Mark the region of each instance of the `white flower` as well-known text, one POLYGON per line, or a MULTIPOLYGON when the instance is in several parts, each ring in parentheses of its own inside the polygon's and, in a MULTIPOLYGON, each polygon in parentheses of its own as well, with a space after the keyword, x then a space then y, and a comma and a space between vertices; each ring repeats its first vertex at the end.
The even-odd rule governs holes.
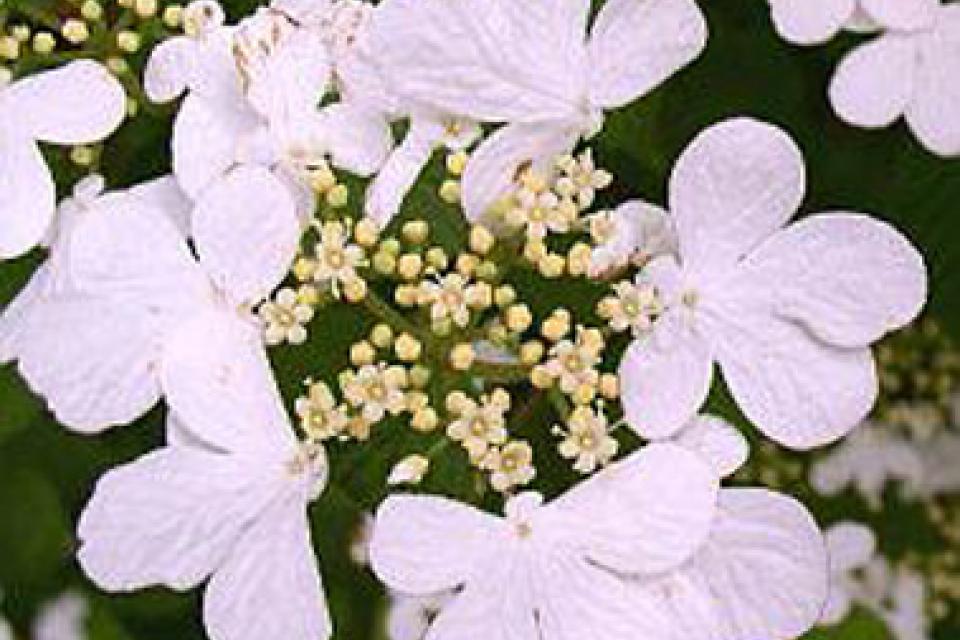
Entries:
POLYGON ((308 336, 305 325, 311 321, 314 315, 314 308, 308 304, 303 303, 294 289, 286 287, 277 292, 273 300, 266 301, 259 307, 259 314, 264 324, 265 339, 268 345, 278 345, 286 342, 292 345, 304 344, 308 336))
POLYGON ((16 640, 13 634, 13 630, 7 622, 0 617, 0 640, 16 640))
POLYGON ((749 457, 749 444, 739 430, 719 417, 707 414, 700 414, 688 422, 674 438, 674 442, 685 448, 698 454, 702 460, 710 466, 719 478, 726 478, 732 475, 746 463, 749 457))
POLYGON ((828 40, 843 26, 857 30, 883 30, 877 38, 855 49, 843 59, 831 83, 829 92, 831 103, 839 116, 852 125, 869 128, 884 128, 903 117, 921 143, 931 152, 944 156, 960 155, 960 94, 955 84, 945 80, 960 73, 960 55, 955 44, 960 38, 960 8, 932 0, 770 0, 776 25, 785 39, 802 44, 813 44, 828 40))
POLYGON ((326 455, 320 446, 296 442, 261 344, 248 328, 222 327, 214 331, 196 326, 194 331, 182 333, 168 351, 180 375, 167 391, 171 409, 166 446, 104 475, 80 518, 78 558, 85 573, 102 589, 124 592, 159 585, 185 591, 207 581, 203 617, 210 637, 222 640, 261 640, 274 637, 295 640, 326 640, 332 632, 312 545, 306 508, 324 489, 327 473, 326 455))
POLYGON ((414 454, 406 457, 396 464, 392 469, 387 479, 387 484, 392 486, 404 484, 419 484, 423 479, 429 469, 430 462, 428 458, 418 454, 414 454))
POLYGON ((729 640, 774 640, 801 635, 816 620, 826 595, 826 564, 822 538, 805 510, 791 499, 756 490, 730 490, 718 495, 718 477, 694 454, 672 444, 654 444, 586 481, 555 501, 544 505, 539 494, 526 493, 508 501, 505 518, 498 518, 443 498, 415 496, 388 497, 377 512, 371 548, 373 570, 390 587, 415 596, 460 588, 430 627, 431 638, 478 637, 517 640, 583 638, 630 640, 637 638, 700 637, 705 629, 729 640))
POLYGON ((503 447, 490 447, 480 461, 479 466, 490 473, 490 484, 498 492, 505 493, 517 487, 529 484, 536 476, 533 458, 533 450, 529 443, 522 441, 507 442, 503 447))
POLYGON ((73 592, 64 594, 42 606, 33 625, 33 640, 85 640, 87 636, 85 628, 88 614, 88 606, 83 597, 73 592))
POLYGON ((45 300, 67 293, 73 287, 74 275, 71 268, 70 249, 74 233, 88 217, 129 202, 129 208, 144 206, 155 208, 170 218, 185 235, 188 231, 191 205, 170 175, 137 186, 125 191, 104 192, 104 179, 98 175, 91 175, 75 184, 72 196, 62 201, 44 242, 49 251, 48 259, 41 265, 16 297, 0 314, 0 364, 10 362, 18 358, 27 331, 32 322, 33 315, 45 300))
POLYGON ((605 110, 618 108, 647 93, 700 54, 706 39, 706 24, 695 3, 688 0, 611 0, 605 3, 587 36, 588 0, 557 3, 541 0, 519 3, 482 0, 389 0, 378 7, 371 36, 384 75, 392 92, 408 103, 482 122, 508 123, 480 146, 468 163, 463 179, 464 208, 471 221, 481 220, 495 202, 507 195, 519 167, 528 163, 539 169, 550 167, 556 157, 570 153, 578 139, 598 131, 605 110))
POLYGON ((818 624, 830 626, 839 624, 847 618, 861 592, 857 572, 866 568, 876 553, 876 537, 871 529, 861 524, 850 522, 842 522, 833 526, 826 531, 825 538, 830 564, 830 595, 820 620, 818 624))
POLYGON ((737 119, 717 124, 699 135, 677 160, 668 189, 679 242, 679 259, 662 255, 643 268, 643 277, 656 286, 665 306, 650 332, 630 345, 620 365, 622 399, 629 424, 646 438, 664 438, 673 434, 702 406, 711 386, 714 362, 718 362, 735 400, 748 418, 769 437, 791 448, 808 448, 835 441, 859 423, 873 405, 877 391, 876 370, 869 346, 889 331, 909 323, 922 308, 926 295, 926 273, 921 255, 890 226, 864 216, 846 213, 822 214, 785 226, 803 201, 804 169, 801 153, 792 140, 776 127, 747 119, 737 119))
POLYGON ((560 454, 565 458, 574 460, 573 468, 580 473, 587 474, 593 473, 596 469, 609 463, 617 453, 620 444, 610 435, 611 429, 605 414, 601 411, 585 406, 579 406, 573 410, 567 420, 566 430, 559 426, 555 427, 555 432, 564 438, 558 447, 560 454))
POLYGON ((339 295, 339 287, 358 279, 356 269, 365 264, 366 257, 362 248, 355 244, 350 243, 349 231, 340 221, 330 221, 323 224, 320 228, 320 238, 315 248, 317 263, 314 278, 317 283, 330 287, 335 295, 339 295))
POLYGON ((641 266, 661 255, 677 253, 675 232, 670 217, 662 208, 636 200, 625 203, 614 210, 595 214, 589 218, 591 235, 597 245, 591 254, 590 277, 597 278, 618 271, 631 263, 641 266))
POLYGON ((450 422, 446 432, 448 437, 462 445, 466 449, 472 463, 478 463, 485 457, 491 447, 505 444, 508 438, 508 432, 506 426, 506 413, 510 408, 510 397, 504 390, 498 389, 491 394, 482 396, 479 403, 475 399, 465 397, 458 403, 449 407, 450 411, 457 418, 450 422))
POLYGON ((873 510, 882 509, 884 490, 889 482, 898 481, 904 498, 914 499, 924 494, 925 476, 925 464, 918 447, 883 426, 866 423, 850 434, 831 452, 813 464, 810 471, 810 483, 818 493, 827 496, 836 496, 852 485, 873 510))
POLYGON ((396 415, 407 409, 405 391, 408 381, 406 370, 400 366, 390 366, 382 362, 375 365, 364 365, 355 372, 349 372, 341 379, 341 387, 345 398, 353 408, 360 410, 363 420, 367 423, 371 424, 381 421, 387 414, 396 415))
POLYGON ((250 309, 269 294, 288 271, 299 244, 300 228, 289 193, 277 184, 264 169, 236 168, 226 179, 205 193, 192 214, 192 237, 199 259, 194 257, 185 239, 165 214, 146 203, 122 199, 90 216, 74 231, 69 254, 72 285, 69 295, 54 296, 37 309, 25 331, 20 350, 20 371, 33 388, 44 397, 62 423, 80 431, 93 432, 135 420, 157 402, 166 383, 180 375, 166 365, 166 347, 181 333, 204 327, 213 335, 234 324, 255 325, 250 309))
POLYGON ((412 596, 396 592, 391 593, 386 625, 389 640, 424 640, 431 623, 455 595, 451 590, 439 593, 422 596, 412 596))
POLYGON ((123 121, 126 111, 126 95, 122 86, 103 66, 95 62, 84 60, 71 63, 55 70, 39 73, 0 87, 0 110, 3 114, 3 123, 0 127, 0 184, 4 195, 0 207, 0 259, 14 258, 27 252, 41 242, 50 230, 56 207, 55 185, 36 142, 43 142, 61 145, 80 145, 98 141, 110 135, 123 121))

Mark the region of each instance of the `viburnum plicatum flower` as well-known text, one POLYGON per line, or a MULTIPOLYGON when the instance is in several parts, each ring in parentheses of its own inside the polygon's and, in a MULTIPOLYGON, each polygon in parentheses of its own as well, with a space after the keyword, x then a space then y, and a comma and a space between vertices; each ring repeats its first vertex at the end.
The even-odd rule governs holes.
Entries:
POLYGON ((18 358, 24 339, 37 309, 42 307, 42 301, 70 292, 74 278, 70 256, 72 240, 75 232, 89 216, 116 207, 128 205, 133 208, 140 206, 153 207, 167 215, 184 234, 188 233, 190 211, 192 206, 171 176, 162 177, 125 190, 104 193, 105 183, 100 175, 91 175, 78 182, 74 187, 72 196, 63 200, 59 206, 50 228, 42 244, 48 248, 49 257, 36 271, 20 292, 0 313, 0 363, 10 362, 18 358))
POLYGON ((552 2, 545 0, 518 3, 481 0, 389 0, 378 6, 371 37, 390 91, 411 104, 481 122, 508 124, 483 142, 468 162, 463 179, 463 201, 467 217, 474 222, 484 217, 492 205, 509 193, 518 168, 528 163, 544 170, 559 156, 568 155, 581 137, 593 135, 601 128, 604 111, 621 107, 644 95, 697 56, 706 42, 706 24, 695 2, 688 0, 611 0, 605 3, 587 35, 589 1, 552 2))
POLYGON ((103 208, 74 231, 69 257, 73 282, 68 294, 53 297, 38 308, 24 334, 20 351, 20 371, 35 391, 44 397, 62 424, 89 433, 134 421, 158 400, 163 390, 162 378, 177 377, 166 365, 167 345, 181 333, 204 325, 211 334, 225 330, 222 323, 257 324, 251 310, 283 280, 298 249, 301 230, 291 195, 262 168, 240 167, 204 195, 192 213, 191 234, 197 257, 165 212, 145 203, 127 199, 103 208))
POLYGON ((829 94, 834 108, 839 116, 852 125, 869 128, 884 128, 903 117, 922 144, 933 153, 948 156, 960 154, 960 89, 946 79, 960 75, 960 53, 956 44, 960 38, 960 8, 934 0, 770 0, 775 25, 785 39, 800 44, 815 44, 827 41, 844 28, 856 31, 882 32, 878 37, 856 48, 843 59, 831 83, 829 94))
POLYGON ((819 623, 823 625, 835 625, 841 623, 852 611, 854 603, 861 595, 860 581, 855 577, 856 573, 866 568, 877 552, 877 543, 875 535, 871 529, 861 524, 850 522, 841 522, 829 528, 824 535, 830 563, 830 582, 829 597, 819 623))
POLYGON ((195 323, 191 331, 181 332, 167 349, 172 368, 178 372, 167 390, 171 410, 165 447, 107 473, 98 483, 80 519, 78 557, 83 570, 102 589, 124 592, 160 585, 183 591, 207 581, 203 617, 210 636, 219 640, 262 640, 269 637, 293 640, 325 640, 333 633, 310 536, 306 507, 322 493, 327 479, 327 458, 321 445, 296 441, 257 332, 253 327, 226 323, 213 329, 195 323))
POLYGON ((0 206, 0 259, 14 258, 27 252, 41 242, 50 230, 56 208, 56 195, 54 181, 37 145, 42 142, 60 145, 86 144, 104 139, 119 127, 126 115, 126 95, 120 83, 99 63, 82 59, 54 70, 35 74, 0 88, 0 111, 3 115, 3 123, 0 127, 0 185, 4 194, 0 206))
POLYGON ((747 418, 772 439, 792 448, 810 448, 834 441, 859 424, 875 402, 878 384, 870 345, 885 334, 914 320, 926 299, 926 273, 922 257, 904 237, 887 224, 859 214, 827 212, 787 225, 802 202, 805 186, 803 158, 795 143, 778 128, 750 119, 734 119, 708 128, 689 145, 677 162, 669 183, 671 211, 679 242, 678 255, 655 258, 641 271, 641 277, 655 285, 664 304, 650 331, 630 345, 620 364, 622 399, 629 425, 646 438, 670 437, 702 406, 711 386, 714 362, 718 362, 733 396, 747 418))
POLYGON ((389 588, 416 596, 458 589, 433 623, 428 637, 439 640, 479 637, 492 640, 558 640, 576 638, 603 640, 704 637, 738 640, 776 640, 800 635, 816 621, 826 596, 826 559, 821 535, 805 510, 791 499, 759 490, 729 490, 718 493, 718 475, 693 452, 674 444, 653 444, 588 480, 549 504, 536 493, 524 493, 507 502, 505 519, 444 498, 420 496, 392 496, 382 504, 376 516, 370 554, 373 569, 389 588))

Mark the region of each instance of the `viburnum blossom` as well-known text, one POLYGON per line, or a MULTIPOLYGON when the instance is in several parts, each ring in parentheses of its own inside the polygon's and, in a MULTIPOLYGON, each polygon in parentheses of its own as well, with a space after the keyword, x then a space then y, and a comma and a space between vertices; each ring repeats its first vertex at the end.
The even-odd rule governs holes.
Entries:
POLYGON ((602 126, 604 111, 621 107, 644 95, 698 56, 706 41, 706 24, 696 4, 689 0, 612 0, 604 4, 588 35, 587 22, 590 3, 585 0, 557 3, 542 0, 520 3, 460 0, 452 4, 443 0, 389 0, 378 7, 371 36, 389 90, 412 104, 482 122, 508 124, 483 142, 468 162, 463 178, 463 202, 467 218, 475 222, 485 217, 493 204, 508 193, 517 169, 527 163, 545 169, 557 156, 569 153, 581 137, 594 135, 602 126))
POLYGON ((36 143, 43 142, 60 145, 79 145, 102 140, 117 129, 125 117, 126 98, 123 87, 103 66, 93 61, 80 60, 56 69, 20 79, 0 88, 0 111, 5 115, 0 130, 0 184, 3 194, 0 204, 0 259, 14 258, 23 254, 42 242, 51 229, 56 208, 55 183, 36 143))
POLYGON ((770 0, 775 25, 786 40, 800 44, 816 44, 830 39, 843 27, 856 31, 881 32, 876 38, 856 48, 842 60, 830 85, 829 96, 836 113, 852 125, 869 128, 884 128, 903 117, 921 143, 932 152, 944 156, 960 155, 960 96, 956 84, 945 80, 960 73, 960 56, 956 44, 960 37, 960 9, 937 0, 770 0))
POLYGON ((103 589, 124 592, 159 585, 183 591, 205 582, 204 621, 211 637, 223 640, 254 640, 266 638, 327 639, 333 632, 311 543, 306 507, 322 493, 327 479, 327 458, 321 444, 297 442, 273 379, 258 333, 249 327, 222 325, 216 332, 195 324, 193 331, 181 333, 169 348, 169 357, 179 375, 166 390, 172 413, 167 423, 167 445, 101 477, 79 523, 79 561, 86 574, 103 589))
POLYGON ((166 214, 145 202, 125 199, 109 203, 74 231, 69 258, 73 282, 69 292, 46 299, 23 336, 18 360, 21 373, 36 391, 41 393, 62 423, 80 431, 91 432, 130 422, 144 413, 159 399, 166 381, 178 375, 165 366, 167 345, 181 332, 205 326, 215 334, 223 323, 255 323, 251 309, 280 282, 294 258, 301 232, 290 193, 275 183, 263 168, 236 168, 220 185, 207 191, 192 213, 191 234, 198 255, 195 259, 186 241, 166 214))
POLYGON ((701 407, 710 389, 714 362, 718 362, 725 380, 742 411, 766 435, 787 446, 804 449, 835 441, 861 422, 877 398, 877 379, 869 344, 916 318, 926 299, 926 272, 922 258, 907 240, 888 225, 857 213, 823 213, 786 225, 801 204, 805 187, 803 158, 795 143, 778 128, 750 119, 734 119, 708 128, 687 147, 674 167, 669 186, 671 210, 679 241, 678 255, 655 258, 642 269, 642 276, 657 287, 664 309, 649 332, 632 343, 619 366, 624 407, 630 425, 645 437, 662 438, 673 434, 701 407))

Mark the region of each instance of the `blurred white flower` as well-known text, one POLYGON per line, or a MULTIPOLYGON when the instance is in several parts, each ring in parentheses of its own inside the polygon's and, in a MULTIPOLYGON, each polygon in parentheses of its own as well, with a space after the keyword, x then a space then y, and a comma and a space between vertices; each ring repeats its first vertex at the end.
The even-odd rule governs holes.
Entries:
POLYGON ((787 225, 801 204, 805 187, 803 158, 795 143, 780 129, 751 119, 736 119, 714 125, 699 135, 680 156, 669 182, 670 202, 679 241, 679 259, 663 255, 644 266, 643 277, 656 286, 664 307, 649 333, 632 343, 620 363, 622 400, 629 425, 645 438, 665 438, 677 432, 701 407, 711 386, 714 362, 718 362, 733 396, 746 416, 769 437, 791 448, 806 449, 834 441, 857 425, 873 405, 877 392, 876 372, 869 346, 887 332, 907 324, 918 314, 926 299, 926 273, 922 257, 893 227, 865 216, 846 213, 821 214, 787 225))
POLYGON ((834 37, 843 29, 854 31, 874 31, 882 29, 909 31, 919 29, 929 24, 940 0, 769 0, 775 26, 782 37, 795 44, 808 45, 824 43, 834 37))
POLYGON ((819 624, 828 626, 837 625, 846 619, 862 592, 859 575, 868 565, 876 554, 876 539, 872 529, 860 524, 851 522, 842 522, 829 528, 826 532, 825 536, 830 565, 830 583, 829 598, 820 619, 819 624))
POLYGON ((463 180, 463 205, 470 221, 484 218, 493 204, 508 194, 518 168, 529 163, 540 170, 571 150, 581 137, 593 135, 602 125, 604 111, 626 105, 656 87, 699 54, 706 42, 706 24, 696 4, 688 0, 614 0, 604 4, 588 36, 587 19, 590 3, 584 0, 561 3, 537 2, 512 3, 465 0, 453 6, 442 0, 390 0, 378 6, 371 38, 390 91, 401 99, 440 114, 453 114, 479 122, 508 123, 480 146, 467 165, 463 180))
POLYGON ((83 60, 70 63, 57 69, 39 73, 0 87, 0 111, 5 115, 0 130, 0 187, 4 193, 0 205, 0 260, 21 256, 39 244, 50 231, 56 208, 56 194, 53 179, 37 145, 42 142, 60 145, 86 144, 104 139, 119 127, 126 114, 126 95, 124 89, 113 75, 99 63, 83 60))
POLYGON ((41 608, 33 625, 33 640, 86 640, 87 636, 85 626, 88 613, 88 605, 84 598, 76 593, 69 592, 62 595, 51 602, 47 603, 41 608))
POLYGON ((22 375, 45 399, 63 424, 85 433, 135 421, 157 401, 166 385, 181 374, 167 364, 167 348, 182 332, 205 330, 215 335, 233 325, 254 326, 254 317, 249 310, 271 292, 287 273, 299 245, 300 229, 291 197, 264 169, 248 167, 235 169, 225 180, 206 192, 192 213, 191 232, 198 259, 167 215, 143 201, 122 198, 89 217, 74 231, 69 256, 72 285, 69 294, 42 301, 20 341, 19 364, 22 375))
POLYGON ((262 640, 269 637, 296 640, 326 640, 333 633, 310 536, 306 507, 322 493, 327 479, 327 459, 321 445, 296 442, 262 345, 234 334, 243 329, 222 326, 181 333, 168 348, 169 366, 180 373, 167 390, 170 413, 165 447, 107 473, 98 483, 81 517, 78 532, 81 546, 77 556, 85 573, 103 589, 124 592, 161 584, 181 591, 205 582, 204 621, 210 637, 226 640, 262 640))
POLYGON ((387 617, 387 633, 389 640, 424 640, 430 625, 454 596, 454 592, 446 591, 441 593, 422 596, 412 596, 393 591, 390 595, 390 602, 387 617))

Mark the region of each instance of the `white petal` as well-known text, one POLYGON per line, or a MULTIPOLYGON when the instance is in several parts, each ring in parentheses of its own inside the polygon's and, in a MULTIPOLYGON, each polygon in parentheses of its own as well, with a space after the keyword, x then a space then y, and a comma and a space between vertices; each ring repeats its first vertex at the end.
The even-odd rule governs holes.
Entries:
POLYGON ((215 572, 206 590, 204 601, 204 622, 211 637, 220 640, 262 640, 268 638, 291 640, 328 640, 333 630, 310 537, 310 527, 303 502, 294 494, 265 510, 235 544, 228 558, 215 572))
POLYGON ((843 120, 855 126, 874 128, 882 128, 890 125, 903 115, 912 97, 916 83, 916 70, 917 44, 915 39, 897 34, 888 33, 855 49, 842 60, 830 84, 829 97, 835 111, 843 120))
POLYGON ((226 451, 255 453, 272 460, 290 457, 295 446, 290 426, 257 328, 244 318, 228 312, 209 312, 199 314, 184 325, 168 340, 164 353, 161 377, 170 408, 194 436, 212 447, 226 451))
POLYGON ((197 203, 192 220, 192 233, 201 263, 219 289, 227 294, 234 303, 254 303, 266 297, 283 279, 289 270, 298 249, 301 231, 294 200, 284 185, 265 169, 254 167, 238 167, 204 193, 197 203))
POLYGON ((438 111, 490 122, 531 122, 574 117, 578 115, 585 82, 585 24, 589 3, 583 0, 533 0, 517 3, 501 0, 459 0, 455 3, 438 0, 388 0, 377 7, 371 33, 373 49, 378 52, 390 89, 405 98, 438 111))
POLYGON ((553 640, 610 640, 663 639, 673 637, 666 616, 653 599, 641 597, 626 579, 580 559, 557 553, 541 561, 536 575, 538 623, 541 630, 538 637, 553 640))
POLYGON ((78 290, 84 293, 109 299, 117 303, 148 311, 160 330, 175 319, 193 311, 197 302, 211 300, 209 282, 192 256, 184 238, 165 214, 134 198, 111 198, 100 201, 95 215, 87 216, 73 231, 70 246, 70 267, 78 290))
POLYGON ((733 474, 747 462, 749 455, 749 444, 741 432, 721 418, 710 415, 703 414, 693 419, 677 436, 677 443, 701 456, 714 470, 719 477, 727 477, 733 474))
POLYGON ((706 45, 707 25, 696 3, 691 0, 610 0, 604 4, 591 31, 589 46, 591 82, 590 90, 592 103, 607 109, 619 108, 646 94, 696 58, 706 45))
POLYGON ((0 314, 0 365, 8 363, 18 358, 26 333, 32 323, 32 317, 39 304, 48 294, 51 288, 51 275, 49 265, 43 264, 37 270, 16 297, 6 305, 0 314))
POLYGON ((112 591, 128 591, 155 585, 164 585, 181 590, 194 587, 222 564, 247 526, 264 508, 274 496, 275 488, 264 480, 263 472, 227 456, 182 448, 165 448, 109 472, 100 479, 80 521, 78 534, 81 544, 78 556, 85 573, 100 587, 112 591))
POLYGON ((776 234, 745 260, 743 267, 749 278, 763 287, 771 308, 777 313, 801 322, 820 338, 830 344, 845 347, 859 347, 871 344, 888 332, 901 328, 914 320, 926 304, 927 280, 923 257, 910 243, 890 225, 865 216, 848 214, 823 214, 804 219, 776 234))
POLYGON ((478 571, 482 574, 484 568, 476 565, 491 549, 492 537, 500 525, 498 520, 471 507, 445 498, 395 495, 383 502, 377 512, 370 547, 371 565, 379 578, 390 588, 410 594, 429 594, 461 585, 478 571))
POLYGON ((805 190, 805 172, 802 154, 792 139, 778 127, 750 119, 740 118, 714 125, 698 135, 682 154, 674 167, 669 186, 670 206, 676 221, 682 261, 687 271, 709 271, 731 265, 786 223, 799 208, 805 190))
POLYGON ((960 88, 952 80, 960 71, 960 52, 955 44, 960 38, 960 8, 944 6, 936 30, 922 42, 920 50, 921 61, 918 67, 913 97, 906 111, 906 119, 915 134, 926 148, 939 155, 948 156, 960 155, 960 88))
POLYGON ((258 123, 252 112, 239 106, 234 108, 218 108, 217 104, 191 93, 182 103, 174 124, 172 147, 174 173, 183 190, 192 198, 199 196, 205 188, 218 179, 237 161, 239 146, 242 139, 256 130, 258 123))
POLYGON ((151 52, 144 71, 144 90, 148 98, 153 102, 162 103, 174 100, 185 92, 190 81, 191 58, 199 54, 196 49, 194 39, 187 37, 173 37, 159 43, 151 52))
POLYGON ((31 140, 0 130, 0 259, 14 258, 26 253, 40 243, 50 227, 55 211, 55 187, 49 170, 37 146, 31 140))
POLYGON ((827 550, 829 555, 831 571, 836 575, 859 568, 865 567, 877 551, 877 545, 876 536, 870 528, 862 524, 851 522, 841 522, 831 527, 826 533, 825 537, 827 550))
POLYGON ((940 0, 861 0, 864 11, 875 21, 885 28, 889 29, 909 31, 923 29, 932 25, 940 5, 940 0))
POLYGON ((823 43, 837 35, 841 29, 854 13, 856 0, 769 0, 773 20, 777 30, 784 39, 795 44, 810 45, 823 43))
POLYGON ((717 608, 725 640, 756 640, 760 638, 797 638, 804 634, 818 619, 827 596, 827 560, 822 535, 807 509, 791 498, 764 490, 736 489, 721 491, 719 515, 707 546, 690 564, 687 570, 699 583, 703 595, 713 600, 717 608))
POLYGON ((564 532, 575 541, 575 547, 594 564, 615 572, 654 574, 677 567, 697 551, 708 535, 714 519, 719 478, 698 456, 675 444, 652 444, 583 483, 544 508, 554 531, 564 532))
POLYGON ((326 144, 335 166, 361 176, 368 176, 377 172, 385 162, 393 146, 393 139, 389 124, 382 114, 359 106, 352 106, 347 103, 338 103, 326 107, 321 111, 319 126, 323 131, 326 144))
POLYGON ((128 194, 139 201, 166 214, 184 237, 188 237, 190 229, 190 218, 193 207, 193 203, 182 190, 173 176, 168 175, 137 185, 129 190, 128 194))
POLYGON ((874 404, 878 386, 875 366, 869 349, 842 349, 822 343, 801 326, 743 305, 730 307, 723 315, 722 337, 717 346, 717 358, 726 381, 739 407, 750 421, 769 437, 783 445, 795 449, 809 449, 828 444, 845 435, 863 420, 874 404))
POLYGON ((374 221, 382 230, 399 211, 405 198, 428 162, 443 132, 434 121, 421 118, 413 118, 406 136, 401 144, 393 150, 367 190, 364 211, 366 216, 374 221))
POLYGON ((142 313, 135 309, 89 299, 70 299, 44 303, 33 312, 30 324, 24 333, 20 350, 20 372, 34 391, 43 396, 60 423, 72 429, 86 433, 93 433, 135 421, 156 403, 160 394, 155 368, 157 357, 154 331, 142 313))
POLYGON ((537 168, 548 166, 558 157, 569 152, 575 145, 580 133, 562 124, 553 123, 541 125, 506 125, 484 141, 471 156, 463 175, 463 204, 466 217, 473 222, 484 220, 493 205, 510 193, 518 169, 527 163, 537 168))
POLYGON ((818 626, 832 626, 837 625, 843 622, 851 612, 853 605, 851 597, 843 588, 840 584, 831 584, 827 600, 818 622, 818 626))
POLYGON ((98 141, 113 133, 120 125, 126 114, 126 94, 119 82, 104 66, 89 60, 73 62, 54 70, 30 76, 13 84, 4 91, 4 107, 11 110, 18 131, 42 141, 65 145, 83 144, 98 141))
MULTIPOLYGON (((264 54, 250 64, 243 65, 245 94, 247 99, 261 115, 272 121, 286 119, 317 109, 331 79, 331 67, 327 49, 313 31, 306 29, 299 29, 278 37, 277 49, 264 54)), ((258 23, 263 15, 268 24, 278 19, 272 13, 259 13, 249 18, 252 24, 258 23)), ((259 40, 255 47, 264 47, 266 35, 253 26, 253 38, 259 40)), ((242 24, 236 39, 242 42, 246 34, 242 24)))
POLYGON ((658 320, 651 334, 634 341, 627 350, 620 364, 621 398, 628 425, 641 436, 651 439, 667 438, 678 432, 698 411, 708 396, 713 374, 713 354, 708 342, 696 327, 687 326, 677 312, 669 312, 658 320))

